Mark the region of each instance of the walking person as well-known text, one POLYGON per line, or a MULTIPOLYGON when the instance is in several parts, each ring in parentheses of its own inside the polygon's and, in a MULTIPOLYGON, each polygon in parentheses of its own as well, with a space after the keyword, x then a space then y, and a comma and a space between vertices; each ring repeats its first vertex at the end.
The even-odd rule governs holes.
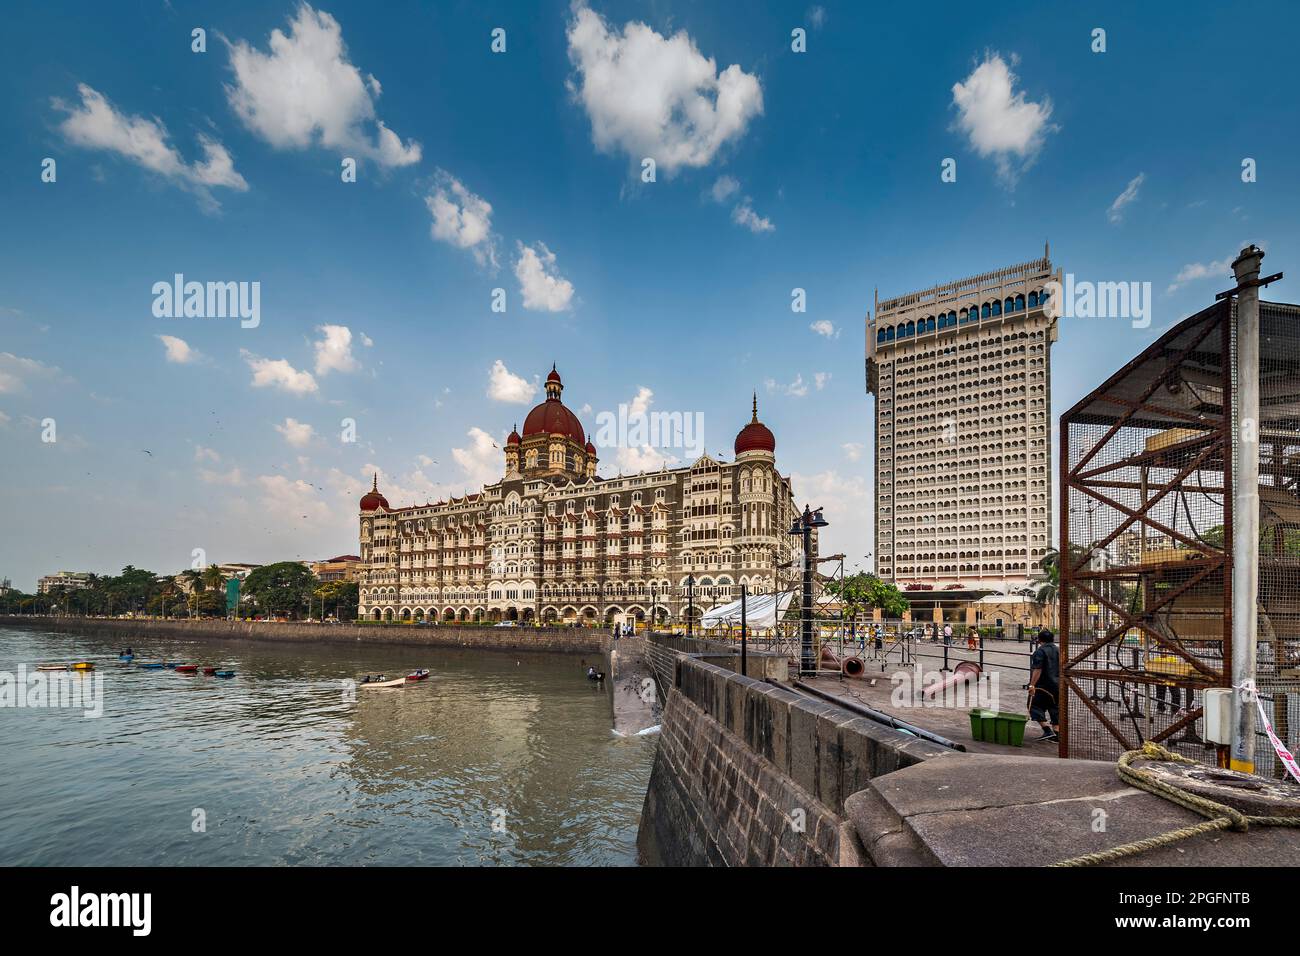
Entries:
POLYGON ((1041 741, 1059 741, 1059 650, 1054 641, 1054 634, 1044 626, 1036 635, 1037 646, 1032 656, 1030 665, 1031 673, 1028 689, 1028 704, 1031 718, 1039 723, 1043 731, 1041 741))
POLYGON ((944 645, 951 645, 953 632, 952 629, 951 624, 945 624, 943 630, 944 645))

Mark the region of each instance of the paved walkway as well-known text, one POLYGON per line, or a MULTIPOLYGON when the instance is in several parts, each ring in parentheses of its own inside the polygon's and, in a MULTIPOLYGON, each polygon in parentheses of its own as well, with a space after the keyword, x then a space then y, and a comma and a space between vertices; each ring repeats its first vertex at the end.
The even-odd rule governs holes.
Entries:
MULTIPOLYGON (((916 685, 915 656, 910 666, 902 663, 900 649, 887 650, 883 660, 872 660, 870 647, 864 658, 867 668, 865 676, 859 679, 843 678, 829 674, 804 681, 820 691, 885 713, 964 745, 969 752, 1042 757, 1057 757, 1057 746, 1052 743, 1040 741, 1041 729, 1034 721, 1027 721, 1024 743, 1019 747, 974 741, 971 732, 969 711, 977 705, 992 704, 990 708, 1009 713, 1027 715, 1025 684, 1028 679, 1029 644, 1012 641, 986 641, 983 654, 955 644, 948 647, 946 663, 949 671, 962 661, 982 663, 982 673, 990 679, 987 689, 993 689, 992 679, 996 677, 996 701, 975 701, 972 694, 945 706, 943 701, 918 698, 913 692, 916 685)), ((928 678, 945 666, 945 649, 942 643, 913 645, 928 678)))

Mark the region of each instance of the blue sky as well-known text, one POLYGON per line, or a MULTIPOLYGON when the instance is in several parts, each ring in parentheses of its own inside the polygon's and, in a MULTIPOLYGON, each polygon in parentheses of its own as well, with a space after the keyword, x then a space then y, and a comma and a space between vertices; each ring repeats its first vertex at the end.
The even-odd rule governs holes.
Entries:
MULTIPOLYGON (((5 502, 0 572, 25 589, 50 570, 183 569, 199 547, 209 561, 264 561, 356 551, 355 501, 374 468, 394 505, 458 494, 500 474, 503 437, 541 396, 540 377, 558 362, 567 401, 594 433, 596 413, 639 398, 653 410, 704 413, 706 448, 728 456, 754 391, 801 499, 827 508, 826 546, 858 559, 871 550, 871 401, 863 387, 863 321, 877 287, 882 298, 1036 257, 1050 239, 1054 261, 1081 280, 1151 282, 1153 321, 1065 319, 1054 354, 1053 403, 1057 415, 1171 324, 1231 285, 1227 263, 1247 240, 1266 247, 1266 271, 1298 269, 1293 7, 1252 7, 1250 35, 1219 5, 942 4, 605 2, 601 3, 138 3, 22 5, 10 11, 0 48, 6 64, 0 103, 0 494, 5 502), (260 320, 155 317, 152 287, 178 273, 197 281, 260 282, 260 320), (643 157, 658 157, 655 183, 641 182, 643 157), (807 312, 791 312, 791 289, 806 289, 807 312), (192 28, 206 29, 207 52, 191 52, 192 28), (957 182, 940 182, 943 159, 957 160, 957 182), (340 441, 342 419, 356 420, 357 442, 340 441), (357 182, 341 181, 343 158, 357 160, 357 182), (806 53, 791 51, 793 28, 806 29, 806 53), (1257 182, 1241 181, 1245 157, 1256 160, 1257 182), (55 420, 57 441, 41 442, 42 420, 55 420), (490 50, 495 27, 505 29, 505 53, 490 50), (44 158, 56 160, 56 181, 42 182, 44 158), (1106 30, 1106 52, 1091 51, 1096 27, 1106 30), (506 312, 491 311, 495 288, 505 290, 506 312)), ((603 473, 638 469, 673 449, 602 449, 603 473)), ((1295 301, 1291 278, 1269 289, 1272 298, 1295 301)))

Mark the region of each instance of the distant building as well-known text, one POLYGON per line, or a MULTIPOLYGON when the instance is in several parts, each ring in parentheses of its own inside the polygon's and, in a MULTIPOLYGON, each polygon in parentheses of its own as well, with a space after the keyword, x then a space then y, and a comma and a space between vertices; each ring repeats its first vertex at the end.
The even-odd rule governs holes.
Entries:
MULTIPOLYGON (((258 564, 240 563, 227 563, 215 565, 222 573, 224 580, 228 581, 231 577, 235 577, 243 581, 251 571, 262 566, 258 564)), ((189 583, 185 572, 173 576, 173 582, 188 593, 189 583)), ((207 569, 200 569, 200 574, 206 573, 207 569)))
POLYGON ((47 594, 57 588, 62 588, 66 590, 77 590, 89 587, 92 574, 88 572, 75 572, 61 571, 57 573, 44 576, 38 579, 37 594, 47 594))
POLYGON ((705 455, 682 467, 611 478, 597 477, 597 452, 576 415, 561 402, 562 381, 554 368, 545 380, 546 398, 505 441, 503 478, 477 493, 421 506, 391 507, 376 485, 360 500, 360 617, 373 620, 505 621, 602 624, 630 621, 678 622, 713 605, 738 598, 743 584, 750 594, 772 594, 792 587, 802 561, 801 544, 786 532, 797 513, 789 481, 775 467, 775 437, 758 419, 756 398, 750 419, 735 437, 733 463, 705 455))
POLYGON ((320 582, 342 581, 347 582, 353 582, 357 580, 357 572, 362 559, 356 555, 343 555, 312 563, 310 568, 320 582))
POLYGON ((867 391, 875 397, 875 551, 878 573, 885 581, 934 589, 1000 590, 1025 585, 1042 576, 1038 566, 1050 542, 1051 475, 1050 348, 1057 337, 1056 317, 1047 306, 1052 282, 1061 282, 1046 249, 1043 258, 877 302, 867 325, 867 391))

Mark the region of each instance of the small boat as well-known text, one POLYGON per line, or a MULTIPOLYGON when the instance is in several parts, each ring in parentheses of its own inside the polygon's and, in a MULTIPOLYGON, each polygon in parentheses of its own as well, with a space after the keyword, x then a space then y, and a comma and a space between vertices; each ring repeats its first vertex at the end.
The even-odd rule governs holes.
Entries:
POLYGON ((179 666, 179 662, 164 662, 163 666, 168 669, 174 669, 179 666))
POLYGON ((198 665, 192 664, 177 664, 175 670, 179 673, 187 673, 191 674, 196 673, 198 669, 198 665))
POLYGON ((426 680, 430 675, 430 671, 427 669, 419 669, 406 676, 406 681, 411 682, 426 680))
POLYGON ((69 664, 69 669, 76 671, 91 671, 95 669, 95 665, 93 662, 85 661, 80 661, 69 664))
POLYGON ((139 668, 144 669, 162 669, 165 665, 160 662, 149 662, 138 665, 139 668))
POLYGON ((135 655, 129 654, 119 654, 119 661, 129 663, 133 661, 135 655))
POLYGON ((369 688, 389 688, 403 686, 408 680, 404 677, 400 677, 395 679, 382 681, 376 680, 364 680, 359 682, 358 686, 369 688))
POLYGON ((236 672, 232 670, 216 670, 213 676, 221 678, 233 678, 236 672))
POLYGON ((64 664, 58 664, 51 663, 47 664, 38 664, 35 670, 44 672, 63 671, 68 670, 68 665, 64 664))
POLYGON ((215 674, 218 668, 210 666, 206 666, 202 668, 202 673, 210 676, 215 674))

